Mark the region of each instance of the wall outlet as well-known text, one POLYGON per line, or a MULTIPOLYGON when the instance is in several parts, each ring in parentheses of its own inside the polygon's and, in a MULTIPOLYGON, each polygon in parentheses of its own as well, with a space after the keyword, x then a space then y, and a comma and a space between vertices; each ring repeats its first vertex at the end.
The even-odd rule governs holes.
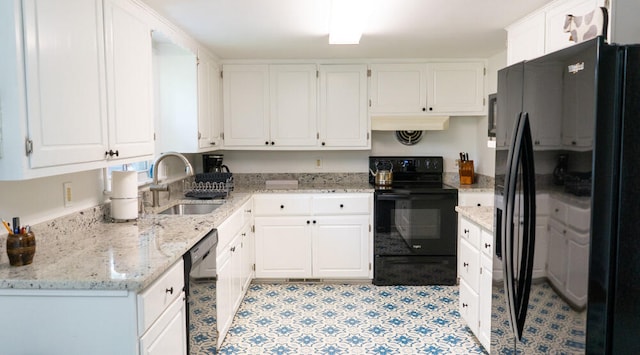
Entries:
POLYGON ((67 207, 72 206, 73 202, 72 187, 72 183, 70 182, 64 182, 63 185, 63 189, 64 207, 67 207))

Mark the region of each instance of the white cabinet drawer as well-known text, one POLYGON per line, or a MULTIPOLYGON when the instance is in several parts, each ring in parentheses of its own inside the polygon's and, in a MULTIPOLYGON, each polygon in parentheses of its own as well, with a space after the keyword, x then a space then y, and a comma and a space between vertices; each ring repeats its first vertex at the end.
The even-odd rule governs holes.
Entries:
POLYGON ((259 195, 254 197, 254 211, 256 216, 284 216, 305 215, 309 215, 311 211, 311 196, 303 194, 289 194, 287 195, 277 194, 271 195, 259 195))
POLYGON ((494 206, 494 193, 488 192, 458 192, 458 206, 494 206))
POLYGON ((458 262, 458 272, 462 280, 465 280, 470 287, 477 292, 479 281, 479 252, 465 241, 463 239, 460 243, 458 262))
POLYGON ((493 234, 483 229, 481 232, 480 250, 488 257, 491 258, 493 254, 493 234))
POLYGON ((219 249, 226 246, 243 226, 245 218, 245 213, 242 209, 238 209, 233 213, 221 224, 217 227, 218 233, 218 251, 219 249))
POLYGON ((572 227, 578 230, 583 231, 590 231, 590 209, 584 209, 572 206, 567 206, 567 223, 572 227))
POLYGON ((470 287, 463 279, 460 283, 459 292, 459 308, 461 315, 466 322, 468 326, 474 333, 474 334, 478 334, 478 306, 479 298, 477 292, 470 287))
POLYGON ((563 222, 563 224, 566 220, 567 216, 567 205, 562 202, 555 199, 551 199, 550 203, 551 211, 551 216, 557 220, 563 222))
POLYGON ((370 214, 370 194, 332 194, 324 196, 313 197, 312 204, 312 208, 313 214, 320 215, 333 215, 356 214, 370 214))
POLYGON ((465 218, 461 218, 460 221, 459 232, 461 239, 465 240, 469 243, 475 248, 477 247, 480 241, 480 227, 474 224, 465 218))
POLYGON ((140 334, 143 334, 156 320, 169 305, 177 298, 181 295, 184 285, 184 273, 183 260, 180 259, 162 275, 142 292, 137 296, 138 310, 139 315, 138 320, 138 329, 140 334))

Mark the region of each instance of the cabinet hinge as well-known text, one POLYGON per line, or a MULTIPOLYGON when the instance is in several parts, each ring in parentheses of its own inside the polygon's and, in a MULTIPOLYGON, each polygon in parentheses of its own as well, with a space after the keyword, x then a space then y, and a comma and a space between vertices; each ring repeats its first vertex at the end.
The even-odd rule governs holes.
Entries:
POLYGON ((486 77, 487 72, 486 68, 487 67, 483 68, 483 75, 485 75, 486 77))
POLYGON ((373 231, 372 230, 372 227, 370 223, 369 225, 369 232, 373 231))
POLYGON ((224 132, 221 132, 220 136, 223 141, 224 139, 224 132))
POLYGON ((319 78, 319 70, 316 70, 316 78, 319 78))
POLYGON ((486 104, 486 98, 483 98, 483 106, 487 105, 486 104))
POLYGON ((369 107, 373 106, 372 105, 371 99, 369 99, 369 107))
POLYGON ((370 134, 371 133, 367 132, 367 140, 371 139, 370 138, 370 134))
POLYGON ((369 270, 372 270, 372 263, 369 263, 369 270))
POLYGON ((256 269, 256 265, 254 264, 256 263, 252 264, 252 270, 255 271, 256 269))
POLYGON ((200 58, 198 57, 196 57, 196 65, 199 66, 200 64, 200 58))
POLYGON ((367 77, 371 77, 371 69, 367 69, 367 77))
POLYGON ((480 270, 480 274, 484 273, 483 272, 483 268, 481 266, 480 270))
POLYGON ((223 78, 223 72, 221 69, 220 74, 220 78, 223 78))
POLYGON ((33 141, 28 138, 27 138, 25 142, 25 148, 27 157, 28 156, 33 152, 33 141))
POLYGON ((255 225, 252 225, 251 228, 251 232, 254 233, 255 233, 255 225))
POLYGON ((316 137, 317 135, 317 139, 319 139, 319 133, 318 131, 316 137))
POLYGON ((153 139, 155 142, 156 138, 156 134, 154 131, 153 135, 153 139))

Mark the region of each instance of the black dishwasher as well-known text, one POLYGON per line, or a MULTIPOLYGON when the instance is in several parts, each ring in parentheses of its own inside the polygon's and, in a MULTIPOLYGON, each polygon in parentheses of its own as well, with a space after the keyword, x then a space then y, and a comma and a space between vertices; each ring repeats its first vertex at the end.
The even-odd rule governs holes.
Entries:
POLYGON ((210 349, 217 346, 216 301, 216 249, 218 241, 217 230, 213 229, 205 236, 183 256, 184 264, 184 270, 186 305, 187 354, 199 353, 198 348, 205 346, 210 349), (206 330, 195 323, 200 323, 200 319, 206 319, 206 330), (203 312, 208 312, 212 315, 208 317, 203 312), (199 334, 193 334, 197 328, 199 334), (206 337, 202 335, 201 331, 206 333, 206 337))

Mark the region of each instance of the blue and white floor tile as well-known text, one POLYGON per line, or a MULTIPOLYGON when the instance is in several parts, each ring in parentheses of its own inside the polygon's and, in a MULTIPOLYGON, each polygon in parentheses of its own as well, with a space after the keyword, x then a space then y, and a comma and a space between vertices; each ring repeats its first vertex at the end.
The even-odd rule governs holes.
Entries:
POLYGON ((383 287, 360 284, 294 284, 253 284, 246 295, 220 351, 221 354, 472 354, 482 354, 483 350, 458 313, 458 292, 456 286, 393 286, 383 287))

